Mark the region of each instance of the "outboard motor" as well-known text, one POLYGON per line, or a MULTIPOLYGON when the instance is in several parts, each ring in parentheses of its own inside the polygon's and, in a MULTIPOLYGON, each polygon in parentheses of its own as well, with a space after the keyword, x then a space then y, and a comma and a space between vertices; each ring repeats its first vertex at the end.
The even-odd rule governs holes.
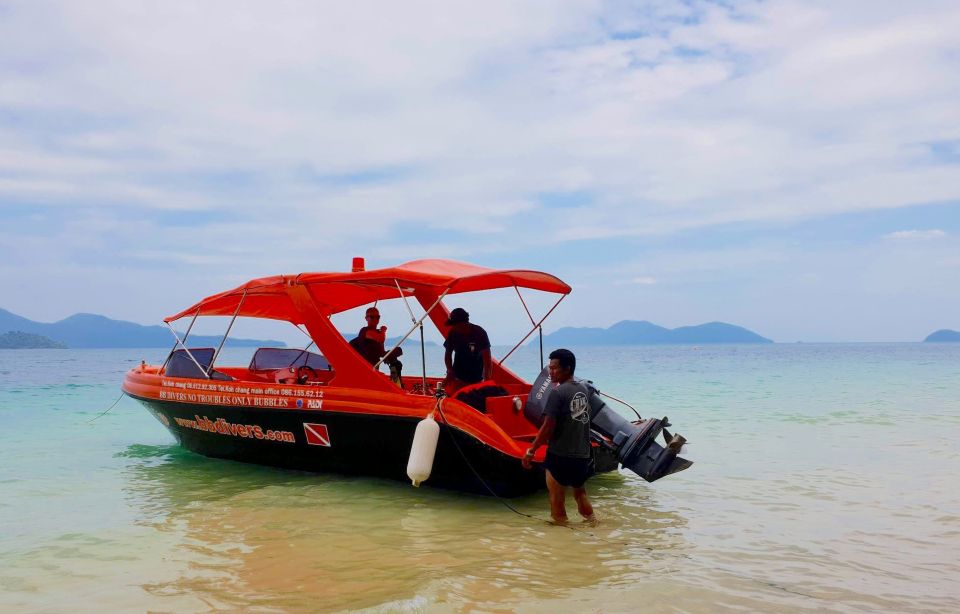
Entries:
MULTIPOLYGON (((631 422, 607 406, 601 397, 599 391, 590 381, 577 379, 589 390, 591 430, 603 437, 593 437, 602 445, 612 448, 623 467, 631 470, 649 482, 690 467, 693 463, 676 455, 685 441, 684 437, 671 435, 667 429, 670 425, 667 418, 642 420, 638 423, 631 422), (655 439, 662 432, 667 445, 660 445, 655 439)), ((542 425, 545 405, 550 392, 555 387, 549 377, 548 369, 544 368, 533 385, 524 408, 524 415, 536 426, 542 425)))

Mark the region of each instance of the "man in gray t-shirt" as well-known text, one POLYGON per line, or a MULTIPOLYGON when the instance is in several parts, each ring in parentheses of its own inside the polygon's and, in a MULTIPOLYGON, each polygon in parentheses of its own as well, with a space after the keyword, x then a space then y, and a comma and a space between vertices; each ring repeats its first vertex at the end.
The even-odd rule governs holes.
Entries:
POLYGON ((523 458, 523 466, 529 469, 535 452, 541 446, 547 443, 547 453, 545 461, 546 481, 550 497, 551 515, 555 523, 561 524, 567 521, 565 502, 567 488, 572 487, 579 513, 587 520, 594 520, 594 514, 584 484, 593 472, 593 465, 591 452, 588 392, 585 386, 573 379, 576 363, 573 353, 565 349, 558 349, 550 354, 549 372, 551 379, 559 385, 551 391, 544 408, 544 421, 532 445, 523 458))
POLYGON ((571 377, 550 392, 544 410, 544 415, 554 417, 556 424, 548 445, 548 454, 573 458, 590 458, 591 452, 589 437, 590 428, 588 394, 586 387, 571 377))

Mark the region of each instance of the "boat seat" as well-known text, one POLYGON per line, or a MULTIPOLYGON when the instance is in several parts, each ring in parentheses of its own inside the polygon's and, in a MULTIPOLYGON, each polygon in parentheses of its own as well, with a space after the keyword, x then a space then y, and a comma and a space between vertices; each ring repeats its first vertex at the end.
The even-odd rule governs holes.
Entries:
MULTIPOLYGON (((273 382, 279 384, 293 385, 300 384, 297 380, 297 374, 298 368, 282 368, 273 370, 268 373, 263 373, 264 377, 273 382)), ((334 376, 335 372, 331 370, 315 371, 316 375, 315 379, 307 373, 308 378, 307 381, 299 385, 326 385, 334 376)))
POLYGON ((318 372, 332 370, 332 366, 326 358, 320 354, 294 348, 258 348, 254 354, 248 368, 252 372, 266 372, 284 368, 303 366, 309 366, 318 372))
POLYGON ((487 413, 487 399, 491 397, 496 397, 506 395, 508 391, 491 381, 484 381, 466 386, 456 391, 453 398, 466 404, 483 413, 487 413))

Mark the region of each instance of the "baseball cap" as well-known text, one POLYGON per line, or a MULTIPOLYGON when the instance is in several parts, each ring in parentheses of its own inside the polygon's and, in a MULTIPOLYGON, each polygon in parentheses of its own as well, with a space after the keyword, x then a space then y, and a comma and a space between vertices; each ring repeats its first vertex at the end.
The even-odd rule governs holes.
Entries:
POLYGON ((447 325, 451 325, 462 322, 469 322, 469 315, 467 311, 459 307, 452 310, 449 317, 446 322, 447 325))

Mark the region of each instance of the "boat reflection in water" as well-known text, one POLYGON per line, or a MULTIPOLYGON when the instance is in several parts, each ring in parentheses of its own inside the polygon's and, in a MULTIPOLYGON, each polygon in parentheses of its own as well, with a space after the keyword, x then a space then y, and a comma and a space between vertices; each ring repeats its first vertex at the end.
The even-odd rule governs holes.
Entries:
MULTIPOLYGON (((175 446, 133 446, 125 482, 126 498, 139 517, 139 525, 151 528, 156 538, 153 558, 164 561, 164 571, 142 587, 157 600, 150 607, 190 610, 267 608, 312 611, 371 608, 389 611, 431 606, 458 610, 516 608, 532 602, 574 604, 585 595, 594 603, 603 603, 603 591, 615 586, 622 589, 655 579, 681 565, 688 546, 679 536, 686 524, 682 516, 656 503, 656 492, 635 488, 634 478, 612 473, 591 480, 591 493, 607 519, 599 527, 570 530, 552 528, 544 521, 515 515, 493 497, 465 497, 438 489, 413 489, 393 481, 272 470, 251 465, 206 461, 175 446)), ((540 515, 547 509, 545 493, 512 501, 522 511, 540 515)))

